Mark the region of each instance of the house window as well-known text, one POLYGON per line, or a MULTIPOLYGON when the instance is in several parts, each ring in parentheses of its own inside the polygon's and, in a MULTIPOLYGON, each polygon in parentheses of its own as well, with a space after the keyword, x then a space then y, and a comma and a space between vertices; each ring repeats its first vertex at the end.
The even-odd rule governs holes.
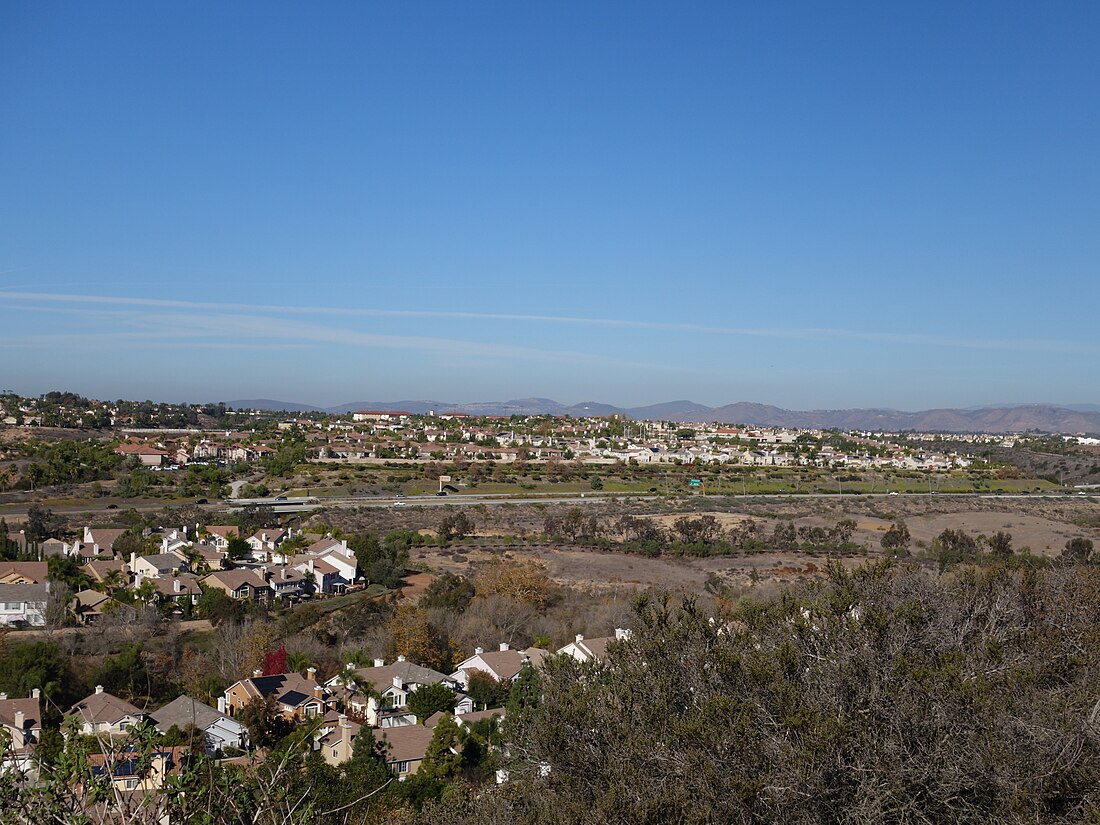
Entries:
POLYGON ((133 790, 138 788, 139 783, 139 779, 126 779, 125 782, 125 790, 133 790))
POLYGON ((401 761, 396 763, 396 769, 397 773, 402 774, 408 773, 409 769, 409 761, 401 761))
POLYGON ((4 603, 4 609, 8 611, 17 611, 22 609, 23 605, 22 603, 4 603))
POLYGON ((333 758, 338 758, 339 754, 338 755, 338 751, 335 747, 332 751, 332 754, 333 758))

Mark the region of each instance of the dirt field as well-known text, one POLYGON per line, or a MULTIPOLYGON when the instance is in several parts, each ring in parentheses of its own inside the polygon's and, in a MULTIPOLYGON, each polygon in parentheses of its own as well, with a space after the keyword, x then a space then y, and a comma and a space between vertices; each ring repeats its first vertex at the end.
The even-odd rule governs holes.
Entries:
MULTIPOLYGON (((732 500, 723 499, 594 505, 584 511, 610 523, 625 512, 651 518, 667 527, 681 515, 713 514, 727 530, 751 517, 769 532, 777 520, 790 519, 798 526, 831 526, 844 517, 857 522, 853 539, 864 551, 838 560, 849 568, 880 556, 880 536, 896 520, 905 520, 918 550, 946 528, 957 529, 974 536, 1002 531, 1012 534, 1015 549, 1028 548, 1034 553, 1057 557, 1068 539, 1082 535, 1100 543, 1100 513, 1100 503, 1086 499, 1000 499, 939 497, 859 498, 836 499, 732 500)), ((662 589, 677 592, 700 592, 712 573, 736 589, 780 585, 822 575, 828 559, 799 553, 762 553, 700 559, 652 558, 573 546, 414 548, 412 562, 427 571, 471 574, 477 566, 496 558, 534 558, 544 565, 548 575, 561 585, 590 591, 662 589)), ((537 535, 551 507, 475 507, 479 536, 537 535)), ((428 530, 425 513, 409 514, 411 523, 402 526, 428 530)), ((391 528, 397 526, 394 513, 378 514, 391 528)))

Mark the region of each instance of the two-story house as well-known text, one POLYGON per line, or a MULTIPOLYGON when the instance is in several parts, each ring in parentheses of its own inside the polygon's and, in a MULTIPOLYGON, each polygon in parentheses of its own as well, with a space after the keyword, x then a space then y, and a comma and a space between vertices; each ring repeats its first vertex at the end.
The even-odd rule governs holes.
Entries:
POLYGON ((404 656, 398 656, 397 660, 388 666, 382 659, 374 659, 374 667, 353 669, 349 667, 345 672, 330 679, 325 685, 334 691, 342 688, 346 690, 345 702, 352 713, 362 718, 372 727, 392 727, 416 723, 416 717, 407 708, 408 696, 424 685, 443 684, 457 691, 460 687, 458 681, 443 673, 408 662, 404 656))
POLYGON ((239 600, 269 603, 272 598, 272 588, 262 572, 252 569, 239 568, 229 570, 217 571, 204 577, 200 581, 203 587, 212 587, 222 590, 230 597, 239 600))
POLYGON ((622 628, 616 628, 614 636, 592 638, 586 639, 582 634, 577 634, 574 641, 564 646, 557 651, 558 654, 568 655, 582 662, 594 660, 602 662, 606 660, 608 645, 612 642, 625 640, 630 638, 630 631, 622 628))
POLYGON ((526 663, 537 668, 550 653, 540 648, 531 647, 524 650, 513 650, 508 643, 501 643, 498 650, 485 652, 481 647, 475 648, 474 655, 459 663, 451 678, 460 684, 463 691, 468 688, 470 674, 476 671, 480 671, 491 676, 499 682, 506 685, 515 679, 526 663))
POLYGON ((120 698, 105 692, 102 685, 97 685, 93 694, 78 702, 67 712, 66 718, 75 718, 81 734, 90 735, 123 736, 145 721, 145 714, 133 705, 120 698))
MULTIPOLYGON (((223 712, 185 695, 178 698, 148 715, 159 732, 166 733, 173 727, 185 732, 189 727, 200 732, 204 738, 206 752, 211 756, 216 755, 229 748, 242 750, 248 747, 248 731, 245 726, 223 712)), ((224 706, 224 698, 219 700, 219 704, 224 706)))
POLYGON ((15 770, 33 776, 36 772, 33 758, 35 749, 40 741, 42 732, 41 695, 39 689, 34 688, 29 698, 17 699, 9 699, 6 693, 0 693, 0 727, 6 734, 8 745, 0 755, 0 773, 15 770))
POLYGON ((264 676, 261 671, 256 671, 252 677, 236 682, 225 690, 225 712, 233 717, 256 698, 274 697, 278 712, 286 719, 297 722, 307 718, 322 716, 327 710, 328 698, 323 686, 316 681, 316 669, 310 667, 306 677, 293 673, 264 676))
POLYGON ((49 599, 49 581, 38 584, 0 584, 0 626, 17 627, 40 627, 45 625, 47 604, 49 599))

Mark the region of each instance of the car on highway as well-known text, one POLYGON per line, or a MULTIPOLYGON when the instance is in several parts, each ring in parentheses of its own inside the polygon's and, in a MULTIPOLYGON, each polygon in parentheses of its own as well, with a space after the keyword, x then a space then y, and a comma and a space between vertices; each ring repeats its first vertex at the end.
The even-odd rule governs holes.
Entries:
POLYGON ((438 497, 447 496, 447 492, 445 491, 441 491, 434 494, 438 497))
POLYGON ((399 499, 404 498, 406 497, 404 493, 396 493, 394 497, 399 499))
POLYGON ((120 507, 116 504, 108 504, 105 509, 112 510, 116 510, 120 507))
POLYGON ((401 507, 406 506, 406 502, 400 501, 396 501, 398 502, 394 502, 393 506, 396 507, 401 507))

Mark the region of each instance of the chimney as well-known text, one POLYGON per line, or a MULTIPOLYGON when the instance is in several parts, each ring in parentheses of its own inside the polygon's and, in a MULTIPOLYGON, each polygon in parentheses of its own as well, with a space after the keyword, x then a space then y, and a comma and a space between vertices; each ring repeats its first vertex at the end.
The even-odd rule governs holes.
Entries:
POLYGON ((6 701, 8 697, 6 692, 0 692, 0 701, 6 701))
POLYGON ((579 644, 584 641, 584 637, 583 634, 576 634, 575 639, 575 644, 579 644))
POLYGON ((174 590, 175 593, 179 593, 182 592, 182 586, 180 580, 177 578, 173 580, 174 590))
POLYGON ((269 571, 267 565, 262 565, 260 569, 264 581, 266 582, 270 581, 269 571))
POLYGON ((475 655, 480 655, 484 652, 483 648, 479 647, 475 647, 474 652, 475 655))
POLYGON ((24 729, 25 719, 24 712, 21 710, 19 710, 14 713, 14 727, 18 730, 22 731, 24 729))
POLYGON ((315 666, 311 666, 307 668, 307 677, 312 680, 316 679, 317 670, 315 666))
POLYGON ((220 696, 217 700, 217 708, 220 713, 225 714, 226 712, 226 701, 224 696, 220 696))
POLYGON ((383 658, 374 658, 374 667, 383 667, 385 663, 383 658))
POLYGON ((99 695, 104 693, 104 689, 102 685, 96 685, 95 688, 95 695, 99 695))
POLYGON ((501 642, 498 649, 502 652, 508 651, 510 648, 509 643, 505 642, 501 642))
POLYGON ((130 557, 129 564, 132 571, 136 563, 136 552, 131 552, 130 557))
POLYGON ((324 700, 324 690, 322 686, 318 684, 313 687, 313 692, 314 698, 320 700, 324 700))
POLYGON ((398 689, 403 689, 403 683, 401 677, 395 675, 392 679, 393 686, 398 689))
POLYGON ((284 582, 287 578, 287 569, 285 566, 281 568, 281 577, 284 582))
POLYGON ((406 661, 406 657, 402 654, 397 656, 397 660, 396 661, 400 663, 406 661))
POLYGON ((343 728, 350 728, 350 723, 349 723, 347 715, 343 713, 341 713, 338 718, 339 725, 343 728))
POLYGON ((36 687, 32 689, 31 694, 31 698, 36 700, 40 700, 41 694, 40 689, 36 687))
POLYGON ((258 678, 263 676, 263 670, 259 668, 253 670, 252 675, 253 678, 258 678))

